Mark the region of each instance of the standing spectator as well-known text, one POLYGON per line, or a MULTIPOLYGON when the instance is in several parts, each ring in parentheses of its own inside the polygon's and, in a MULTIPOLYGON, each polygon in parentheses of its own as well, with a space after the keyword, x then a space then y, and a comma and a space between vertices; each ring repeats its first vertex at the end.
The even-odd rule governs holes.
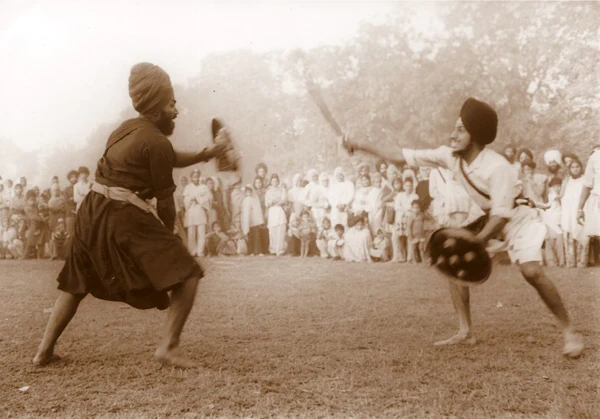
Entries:
POLYGON ((60 188, 56 182, 51 188, 51 197, 48 202, 48 206, 49 214, 48 224, 50 231, 54 232, 57 226, 58 220, 65 220, 66 216, 67 206, 66 200, 64 198, 61 194, 60 188))
POLYGON ((355 193, 348 212, 347 224, 351 227, 355 225, 355 220, 369 217, 368 216, 368 212, 370 208, 368 200, 368 196, 371 190, 371 185, 369 175, 362 175, 357 182, 355 193))
POLYGON ((304 208, 304 189, 302 186, 302 176, 298 173, 293 176, 292 183, 292 187, 288 191, 288 201, 291 206, 291 211, 290 215, 293 214, 299 215, 304 208))
POLYGON ((63 193, 66 205, 66 214, 65 218, 67 233, 70 237, 73 235, 74 231, 76 211, 77 205, 74 199, 74 185, 78 182, 79 174, 76 170, 72 170, 68 172, 67 178, 70 184, 65 188, 63 193))
POLYGON ((264 185, 268 184, 267 183, 267 178, 268 168, 265 163, 261 162, 255 167, 255 171, 256 177, 260 177, 264 185))
POLYGON ((211 201, 210 207, 208 211, 207 233, 212 232, 213 223, 218 222, 218 217, 217 206, 214 197, 215 185, 215 181, 213 177, 207 177, 205 183, 209 190, 211 194, 211 201))
POLYGON ((562 156, 559 150, 547 150, 544 155, 544 159, 547 169, 549 173, 547 182, 550 183, 555 177, 561 181, 562 181, 561 166, 562 156))
POLYGON ((422 210, 426 212, 430 212, 430 206, 432 199, 429 190, 430 177, 430 173, 431 169, 428 167, 419 167, 419 173, 420 179, 417 184, 415 190, 416 194, 419 196, 419 200, 422 210))
POLYGON ((8 217, 3 217, 0 221, 0 259, 4 259, 11 255, 9 249, 9 245, 16 237, 16 230, 10 230, 10 221, 8 217))
POLYGON ((334 171, 334 183, 330 187, 328 199, 331 206, 331 213, 330 218, 333 225, 341 224, 344 226, 348 226, 348 214, 347 212, 351 203, 354 198, 355 191, 355 187, 353 183, 346 180, 343 171, 342 167, 337 167, 334 171))
POLYGON ((223 188, 221 181, 218 177, 213 177, 214 187, 213 192, 213 206, 217 213, 217 220, 220 226, 223 231, 228 231, 230 227, 231 220, 231 216, 225 202, 223 188))
POLYGON ((266 255, 268 254, 269 244, 269 234, 266 222, 268 218, 267 208, 265 204, 266 188, 268 184, 266 179, 263 183, 263 178, 257 176, 254 181, 254 193, 260 202, 262 214, 266 223, 259 227, 261 229, 260 236, 262 242, 261 247, 266 255))
POLYGON ((591 262, 595 265, 599 264, 600 252, 600 244, 599 240, 600 236, 600 145, 594 146, 594 148, 588 160, 585 170, 583 183, 584 183, 578 207, 578 214, 579 222, 583 224, 584 228, 584 234, 589 237, 590 255, 591 262))
POLYGON ((562 209, 560 194, 562 182, 559 178, 554 178, 549 182, 548 189, 548 203, 540 207, 546 211, 543 214, 548 230, 545 243, 545 260, 548 266, 564 266, 565 260, 565 256, 563 234, 563 230, 561 229, 562 209))
POLYGON ((249 254, 254 255, 262 256, 269 251, 263 248, 264 241, 260 234, 264 234, 262 228, 265 224, 264 216, 262 210, 262 206, 251 185, 247 185, 244 190, 245 196, 242 205, 241 223, 242 227, 242 231, 247 241, 249 254))
POLYGON ((5 203, 9 204, 10 206, 10 203, 14 195, 13 185, 13 181, 11 179, 7 179, 4 183, 4 192, 3 190, 5 203))
POLYGON ((312 242, 316 241, 317 228, 311 215, 309 211, 306 209, 300 214, 300 218, 298 228, 298 233, 300 240, 300 256, 303 258, 308 257, 312 242))
POLYGON ((206 227, 208 220, 208 212, 210 208, 212 199, 212 195, 208 187, 204 184, 200 183, 200 171, 194 168, 190 177, 192 182, 187 185, 183 193, 185 210, 185 223, 184 225, 187 229, 188 245, 188 249, 192 256, 203 256, 204 254, 206 235, 206 227))
POLYGON ((285 254, 286 244, 286 227, 287 221, 285 212, 283 208, 287 200, 287 191, 280 184, 280 180, 278 174, 271 174, 270 185, 265 196, 265 203, 268 211, 267 222, 269 233, 269 253, 279 256, 285 254))
POLYGON ((14 185, 14 195, 12 199, 10 204, 11 208, 13 214, 25 215, 24 209, 26 204, 26 200, 24 194, 24 190, 23 185, 19 184, 14 185))
POLYGON ((584 186, 583 168, 582 164, 578 158, 574 157, 569 164, 569 175, 566 179, 561 192, 561 204, 562 208, 561 221, 561 225, 564 236, 564 242, 566 246, 566 251, 567 267, 573 267, 577 266, 582 267, 587 266, 588 258, 588 249, 589 239, 584 233, 583 226, 578 223, 578 208, 579 202, 584 186))
POLYGON ((189 182, 186 176, 182 175, 180 178, 180 182, 179 186, 174 193, 174 197, 175 207, 177 214, 177 218, 181 221, 181 225, 185 225, 185 208, 183 196, 183 192, 188 184, 189 182))
POLYGON ((28 230, 26 217, 17 215, 10 218, 16 223, 16 229, 17 233, 16 237, 11 244, 9 244, 8 248, 12 255, 14 259, 25 259, 25 245, 27 242, 28 230))
POLYGON ((381 159, 377 161, 375 165, 376 171, 377 172, 381 175, 382 181, 383 183, 383 180, 388 180, 387 176, 388 164, 382 159, 381 159))
POLYGON ((430 233, 432 233, 434 229, 434 222, 432 217, 428 213, 424 212, 418 199, 411 201, 411 207, 412 209, 407 221, 407 240, 410 246, 412 257, 412 261, 415 263, 423 263, 425 259, 426 240, 430 233))
POLYGON ((504 149, 502 154, 511 165, 511 166, 515 171, 516 176, 520 176, 520 173, 521 169, 519 161, 517 161, 516 157, 516 149, 513 145, 509 145, 504 148, 504 149))
POLYGON ((383 200, 384 198, 383 178, 380 172, 374 172, 371 178, 372 185, 367 196, 368 212, 368 221, 370 230, 373 237, 375 237, 383 222, 384 204, 383 200))
POLYGON ((58 219, 55 227, 52 233, 49 246, 50 250, 51 260, 62 260, 66 259, 67 249, 67 243, 69 238, 68 234, 66 230, 66 226, 64 218, 58 219))
POLYGON ((79 177, 78 182, 74 186, 74 200, 76 204, 76 211, 78 210, 82 202, 89 192, 90 190, 90 184, 89 177, 90 173, 87 167, 82 166, 78 169, 79 177))
POLYGON ((548 178, 544 174, 535 173, 536 163, 532 160, 528 159, 521 162, 522 170, 523 191, 523 195, 527 198, 531 200, 537 205, 543 204, 547 202, 547 182, 548 178))
POLYGON ((394 200, 395 217, 394 218, 394 226, 392 232, 393 261, 403 263, 411 260, 410 246, 408 246, 408 234, 407 223, 411 208, 411 201, 418 200, 418 196, 413 191, 413 178, 409 176, 403 181, 403 190, 397 194, 394 200))
POLYGON ((24 193, 27 191, 28 181, 27 183, 27 178, 25 176, 21 176, 19 182, 23 189, 24 193))
POLYGON ((323 171, 318 177, 318 184, 310 193, 311 211, 316 224, 320 226, 324 218, 328 217, 328 213, 330 206, 328 199, 329 189, 329 174, 323 171))
POLYGON ((241 220, 243 201, 245 197, 245 193, 241 185, 241 179, 238 175, 232 178, 232 182, 230 196, 231 226, 230 228, 234 228, 240 233, 242 233, 241 220))

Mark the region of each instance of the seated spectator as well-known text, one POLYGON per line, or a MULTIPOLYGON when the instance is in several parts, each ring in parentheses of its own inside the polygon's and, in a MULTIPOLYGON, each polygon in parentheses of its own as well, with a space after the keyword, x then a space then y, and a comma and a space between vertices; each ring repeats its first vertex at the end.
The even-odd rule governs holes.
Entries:
POLYGON ((390 260, 390 252, 391 244, 389 239, 384 233, 383 229, 379 228, 376 232, 370 252, 371 257, 375 261, 379 261, 386 262, 390 260))
POLYGON ((329 258, 335 256, 328 252, 330 240, 335 242, 337 238, 335 230, 332 227, 330 220, 326 216, 322 222, 321 227, 317 235, 316 244, 322 258, 329 258))
POLYGON ((17 227, 17 218, 10 218, 8 226, 2 239, 5 245, 5 259, 18 259, 21 257, 23 249, 23 243, 18 240, 17 227))
POLYGON ((366 228, 366 222, 364 218, 356 219, 356 224, 347 231, 344 238, 345 246, 344 244, 343 252, 344 260, 352 262, 366 262, 370 263, 372 262, 370 254, 370 250, 372 246, 371 234, 368 228, 366 228))
POLYGON ((334 260, 339 260, 343 258, 345 242, 344 236, 345 234, 345 229, 342 224, 338 224, 334 227, 335 233, 335 237, 331 240, 328 241, 328 253, 332 256, 334 260))
POLYGON ((212 223, 211 231, 207 236, 207 244, 206 248, 208 256, 233 256, 238 254, 236 240, 230 237, 227 233, 223 232, 219 223, 216 221, 212 223))
POLYGON ((51 260, 62 260, 66 259, 67 250, 67 246, 69 237, 66 228, 66 224, 64 219, 60 217, 57 221, 55 228, 52 233, 50 243, 50 248, 51 260))

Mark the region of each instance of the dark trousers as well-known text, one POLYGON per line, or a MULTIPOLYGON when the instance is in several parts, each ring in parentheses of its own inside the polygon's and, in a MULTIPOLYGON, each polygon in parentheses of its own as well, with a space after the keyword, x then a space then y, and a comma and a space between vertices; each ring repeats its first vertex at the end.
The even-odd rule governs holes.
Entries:
POLYGON ((252 227, 251 226, 248 235, 248 253, 253 255, 264 254, 268 254, 268 245, 269 241, 268 236, 268 231, 263 224, 258 226, 252 227))

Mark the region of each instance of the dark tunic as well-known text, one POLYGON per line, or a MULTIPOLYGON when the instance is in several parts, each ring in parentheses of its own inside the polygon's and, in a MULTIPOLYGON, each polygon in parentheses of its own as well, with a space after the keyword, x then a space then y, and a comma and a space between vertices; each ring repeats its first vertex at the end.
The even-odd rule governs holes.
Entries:
MULTIPOLYGON (((174 219, 163 216, 163 224, 152 215, 130 204, 109 199, 98 193, 91 191, 83 201, 77 214, 72 244, 65 264, 58 278, 59 289, 74 294, 90 293, 100 299, 125 302, 133 307, 141 309, 157 308, 165 309, 171 304, 167 292, 175 286, 190 278, 203 276, 203 270, 190 254, 178 236, 173 233, 174 219)), ((96 182, 104 185, 125 187, 135 192, 143 199, 171 199, 175 188, 172 176, 175 154, 171 143, 152 122, 142 118, 136 118, 124 122, 109 138, 104 156, 99 161, 96 173, 96 182)))

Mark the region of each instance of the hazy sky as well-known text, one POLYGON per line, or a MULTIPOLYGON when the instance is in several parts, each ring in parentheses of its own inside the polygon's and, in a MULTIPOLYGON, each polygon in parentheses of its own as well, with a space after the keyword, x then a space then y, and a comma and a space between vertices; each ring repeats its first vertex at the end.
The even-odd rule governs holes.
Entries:
POLYGON ((137 62, 149 61, 160 65, 169 72, 174 83, 184 83, 198 72, 202 57, 212 52, 241 48, 249 48, 258 51, 339 43, 354 36, 362 20, 381 20, 393 5, 385 2, 305 2, 239 3, 223 2, 102 0, 81 2, 65 0, 39 1, 15 0, 0 0, 0 55, 3 63, 0 69, 0 121, 0 139, 10 139, 26 151, 48 147, 61 142, 80 146, 97 125, 114 120, 121 110, 130 103, 127 90, 127 80, 130 67, 137 62))

